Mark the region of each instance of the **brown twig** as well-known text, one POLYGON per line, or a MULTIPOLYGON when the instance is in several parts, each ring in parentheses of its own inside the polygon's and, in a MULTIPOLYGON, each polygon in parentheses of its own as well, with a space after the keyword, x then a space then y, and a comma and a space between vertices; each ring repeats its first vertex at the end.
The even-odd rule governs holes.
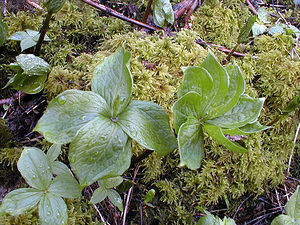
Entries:
POLYGON ((251 194, 241 202, 234 214, 233 219, 236 219, 234 218, 238 215, 237 214, 244 203, 252 196, 254 195, 252 194, 251 194))
POLYGON ((125 16, 122 14, 110 8, 98 3, 94 2, 90 0, 80 0, 90 5, 91 6, 100 10, 111 16, 113 16, 120 19, 125 21, 139 26, 145 28, 149 30, 156 31, 161 30, 160 28, 154 27, 150 25, 144 23, 133 19, 125 16))
POLYGON ((253 13, 253 14, 257 15, 257 10, 256 9, 250 1, 251 0, 246 0, 247 5, 248 4, 251 9, 253 13))
POLYGON ((153 0, 148 0, 147 8, 146 8, 144 16, 142 21, 143 23, 147 23, 147 20, 151 10, 151 5, 152 7, 153 0))
POLYGON ((33 7, 39 9, 39 10, 43 10, 43 8, 39 5, 37 3, 33 2, 30 0, 26 0, 27 3, 33 7))
POLYGON ((190 28, 189 23, 190 18, 192 14, 195 10, 198 7, 196 6, 200 6, 201 2, 201 0, 194 0, 194 1, 189 10, 188 11, 188 12, 184 20, 185 23, 184 28, 188 29, 190 28))

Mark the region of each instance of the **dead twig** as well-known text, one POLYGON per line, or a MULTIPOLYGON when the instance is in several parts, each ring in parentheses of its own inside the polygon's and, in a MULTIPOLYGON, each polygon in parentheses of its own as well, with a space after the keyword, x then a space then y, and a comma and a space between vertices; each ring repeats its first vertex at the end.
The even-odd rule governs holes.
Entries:
POLYGON ((33 7, 39 9, 39 10, 43 10, 43 8, 41 6, 34 2, 30 0, 26 0, 27 3, 33 7))
POLYGON ((151 10, 151 5, 152 7, 153 0, 148 0, 148 4, 146 9, 145 12, 142 22, 145 23, 147 23, 147 20, 151 10))
POLYGON ((246 2, 252 11, 254 15, 257 15, 257 10, 256 9, 250 1, 251 0, 246 0, 246 2))
POLYGON ((234 218, 238 215, 237 214, 241 208, 244 203, 252 196, 254 195, 252 194, 251 194, 241 202, 234 214, 233 219, 236 219, 234 218))
POLYGON ((201 1, 202 0, 194 0, 194 3, 193 3, 188 11, 186 16, 184 20, 185 23, 184 28, 188 29, 190 28, 189 23, 190 18, 192 14, 199 5, 200 7, 201 1))
POLYGON ((88 4, 93 7, 102 11, 111 16, 113 16, 120 19, 133 24, 147 29, 153 31, 157 31, 162 29, 155 27, 154 27, 150 25, 144 23, 133 19, 125 16, 122 14, 110 8, 98 3, 94 2, 90 0, 80 0, 88 4))
POLYGON ((0 99, 0 105, 11 105, 16 101, 18 100, 19 102, 20 98, 21 98, 27 95, 26 93, 19 91, 15 93, 12 97, 8 98, 0 99))

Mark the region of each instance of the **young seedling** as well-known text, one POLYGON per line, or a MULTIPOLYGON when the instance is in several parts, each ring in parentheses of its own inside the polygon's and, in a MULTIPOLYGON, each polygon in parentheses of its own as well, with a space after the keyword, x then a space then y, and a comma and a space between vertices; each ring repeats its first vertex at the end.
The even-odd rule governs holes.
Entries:
POLYGON ((92 91, 68 90, 59 95, 50 102, 46 111, 38 123, 34 130, 42 133, 49 142, 60 144, 70 143, 68 155, 71 167, 78 178, 82 187, 88 186, 98 180, 106 178, 120 176, 129 167, 131 158, 131 139, 135 140, 142 146, 150 150, 154 150, 161 156, 168 154, 177 148, 177 142, 170 128, 168 116, 161 106, 147 101, 131 100, 133 82, 129 66, 129 63, 131 54, 122 47, 115 53, 104 60, 101 64, 96 67, 92 81, 91 87, 92 91))
POLYGON ((184 69, 184 80, 178 91, 178 99, 173 106, 175 131, 178 135, 178 142, 180 157, 180 166, 186 166, 191 169, 198 169, 204 154, 204 135, 203 131, 206 131, 212 138, 225 147, 231 150, 239 153, 243 153, 247 151, 244 147, 227 139, 223 134, 236 135, 242 135, 263 130, 269 128, 259 124, 257 120, 264 102, 264 98, 255 99, 244 94, 245 86, 245 82, 242 73, 237 65, 230 65, 224 68, 216 59, 211 52, 199 67, 188 67, 184 69))

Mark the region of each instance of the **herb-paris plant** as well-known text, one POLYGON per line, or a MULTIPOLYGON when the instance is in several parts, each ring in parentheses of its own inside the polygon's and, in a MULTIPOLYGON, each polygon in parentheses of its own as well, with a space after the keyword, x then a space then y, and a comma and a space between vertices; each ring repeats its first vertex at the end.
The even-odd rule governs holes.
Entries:
POLYGON ((200 67, 188 67, 184 69, 184 80, 178 91, 178 99, 173 106, 175 131, 178 135, 178 142, 180 157, 180 166, 186 166, 191 169, 198 169, 204 154, 204 130, 220 144, 233 151, 243 153, 248 150, 236 143, 232 142, 225 137, 224 133, 232 135, 238 135, 256 132, 268 128, 259 124, 257 120, 264 102, 264 98, 255 99, 243 94, 245 89, 245 83, 242 73, 237 65, 230 65, 224 68, 210 52, 200 67))
MULTIPOLYGON (((55 171, 53 163, 57 156, 51 157, 50 153, 54 151, 49 150, 46 156, 44 152, 37 148, 30 147, 26 147, 23 151, 20 158, 17 163, 18 169, 26 181, 31 187, 29 188, 21 188, 11 192, 5 196, 0 207, 0 214, 8 213, 14 216, 21 214, 33 208, 38 204, 39 215, 42 225, 56 225, 67 224, 68 215, 67 214, 67 206, 62 197, 67 198, 77 198, 81 196, 81 193, 79 185, 75 179, 68 170, 63 170, 60 172, 55 171), (58 175, 53 178, 53 174, 58 175)), ((68 167, 60 162, 66 168, 68 167)))
POLYGON ((43 134, 46 139, 52 143, 61 144, 70 143, 69 152, 69 159, 71 167, 78 178, 82 187, 87 186, 100 179, 119 176, 129 167, 131 158, 131 139, 133 139, 146 148, 157 151, 158 154, 162 156, 167 154, 177 148, 177 142, 170 128, 168 117, 163 108, 154 103, 145 101, 131 100, 133 82, 129 66, 129 62, 131 54, 122 47, 115 53, 104 60, 101 64, 96 67, 92 81, 91 87, 92 91, 68 90, 59 95, 50 102, 46 111, 34 129, 43 134))

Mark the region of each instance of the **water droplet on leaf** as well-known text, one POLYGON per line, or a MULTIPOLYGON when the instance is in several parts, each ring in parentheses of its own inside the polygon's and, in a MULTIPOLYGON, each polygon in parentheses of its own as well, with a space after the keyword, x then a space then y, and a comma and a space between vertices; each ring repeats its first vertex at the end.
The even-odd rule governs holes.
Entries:
POLYGON ((61 105, 65 104, 67 99, 66 98, 65 96, 60 96, 58 99, 58 103, 61 105))

